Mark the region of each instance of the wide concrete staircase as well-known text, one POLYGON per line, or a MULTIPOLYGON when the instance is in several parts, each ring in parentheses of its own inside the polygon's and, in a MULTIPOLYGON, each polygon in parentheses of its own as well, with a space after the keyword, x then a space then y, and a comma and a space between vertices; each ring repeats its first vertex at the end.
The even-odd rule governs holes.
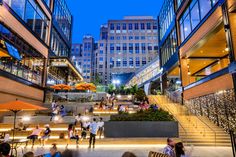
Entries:
POLYGON ((196 116, 190 113, 187 108, 183 105, 176 103, 171 102, 166 96, 162 96, 152 95, 148 97, 151 104, 158 104, 159 107, 167 111, 174 116, 175 120, 179 121, 179 132, 180 138, 186 145, 203 146, 231 146, 230 137, 224 130, 213 123, 206 117, 200 116, 196 116))

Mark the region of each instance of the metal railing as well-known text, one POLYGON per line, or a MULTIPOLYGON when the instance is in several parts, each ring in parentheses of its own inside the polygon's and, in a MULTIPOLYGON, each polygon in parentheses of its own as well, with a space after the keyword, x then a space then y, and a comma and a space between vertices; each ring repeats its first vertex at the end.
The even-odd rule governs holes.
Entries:
POLYGON ((172 93, 168 91, 166 91, 166 95, 167 97, 170 101, 174 101, 178 103, 183 102, 184 105, 181 106, 182 111, 179 113, 184 114, 188 115, 186 116, 185 116, 187 120, 191 123, 192 123, 193 126, 200 131, 200 132, 205 138, 206 134, 206 131, 207 129, 211 131, 214 135, 214 142, 216 147, 216 138, 217 140, 216 132, 212 127, 196 115, 193 114, 188 106, 187 104, 186 106, 186 102, 191 103, 188 101, 184 100, 182 96, 176 97, 176 95, 172 95, 172 93), (199 127, 197 126, 201 125, 197 122, 202 122, 200 123, 204 124, 202 129, 199 127), (193 116, 197 118, 195 120, 191 117, 193 116), (207 127, 204 127, 205 126, 207 127))

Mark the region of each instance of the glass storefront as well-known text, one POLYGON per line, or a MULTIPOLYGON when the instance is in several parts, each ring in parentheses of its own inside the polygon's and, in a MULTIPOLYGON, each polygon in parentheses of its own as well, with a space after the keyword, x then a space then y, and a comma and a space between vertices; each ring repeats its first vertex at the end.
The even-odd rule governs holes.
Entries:
POLYGON ((2 70, 29 81, 38 85, 42 85, 42 78, 43 70, 45 59, 44 57, 19 37, 13 33, 8 29, 4 26, 0 24, 0 30, 2 47, 0 49, 0 70, 2 70), (19 53, 19 57, 16 58, 16 55, 11 54, 5 45, 10 46, 16 50, 17 51, 14 53, 19 53))
POLYGON ((2 0, 6 3, 7 3, 10 8, 23 20, 24 20, 27 25, 46 43, 47 43, 47 37, 49 28, 48 27, 49 21, 45 14, 44 13, 40 8, 37 3, 33 0, 2 0))
POLYGON ((180 26, 181 38, 182 43, 196 27, 200 22, 214 6, 218 1, 219 0, 193 0, 190 4, 189 6, 183 14, 179 21, 180 26))

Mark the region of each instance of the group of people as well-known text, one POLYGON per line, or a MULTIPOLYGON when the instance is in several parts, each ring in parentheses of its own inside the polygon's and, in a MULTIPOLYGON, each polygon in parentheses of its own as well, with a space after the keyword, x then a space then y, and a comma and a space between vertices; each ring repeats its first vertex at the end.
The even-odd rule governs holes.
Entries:
POLYGON ((65 105, 58 105, 57 101, 54 100, 52 103, 51 108, 52 111, 50 121, 52 121, 55 116, 60 115, 62 117, 66 116, 67 112, 66 114, 66 110, 64 106, 65 105))
POLYGON ((167 146, 164 148, 163 153, 164 154, 168 155, 170 157, 189 157, 191 156, 192 150, 191 151, 187 153, 185 150, 184 146, 182 142, 175 143, 173 139, 169 138, 167 140, 167 146))
POLYGON ((68 129, 68 137, 71 139, 75 139, 77 144, 78 144, 79 140, 79 136, 76 131, 75 126, 78 124, 80 124, 81 132, 81 142, 84 139, 86 139, 87 133, 88 132, 90 133, 89 142, 89 148, 91 148, 91 146, 95 147, 96 136, 97 136, 98 134, 100 139, 102 135, 104 130, 104 123, 103 118, 100 117, 98 122, 96 118, 93 118, 92 122, 91 122, 88 120, 84 120, 80 113, 79 114, 75 116, 75 120, 74 124, 69 124, 68 129))

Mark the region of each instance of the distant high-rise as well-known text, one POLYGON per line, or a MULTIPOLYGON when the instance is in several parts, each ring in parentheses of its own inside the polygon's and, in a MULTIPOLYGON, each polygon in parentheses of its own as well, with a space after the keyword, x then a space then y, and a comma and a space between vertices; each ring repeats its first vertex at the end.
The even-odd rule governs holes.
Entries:
MULTIPOLYGON (((109 20, 107 25, 102 25, 100 29, 100 39, 98 43, 98 49, 96 55, 96 62, 95 73, 97 73, 101 79, 101 84, 108 84, 112 82, 118 76, 122 74, 122 78, 126 78, 136 70, 149 62, 158 55, 158 39, 157 24, 157 20, 152 17, 148 16, 128 16, 121 20, 109 20), (127 77, 124 76, 127 74, 127 77)), ((119 80, 120 83, 122 83, 126 80, 119 80)))

